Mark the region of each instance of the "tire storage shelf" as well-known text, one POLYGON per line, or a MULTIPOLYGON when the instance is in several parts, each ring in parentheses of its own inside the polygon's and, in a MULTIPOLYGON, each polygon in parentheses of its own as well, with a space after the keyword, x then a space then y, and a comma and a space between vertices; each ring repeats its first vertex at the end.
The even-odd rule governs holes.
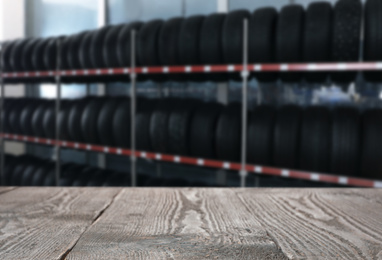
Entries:
MULTIPOLYGON (((127 149, 60 140, 60 127, 56 127, 55 138, 47 139, 9 133, 1 126, 0 131, 2 155, 1 168, 4 169, 4 140, 8 140, 56 146, 56 185, 60 176, 60 148, 67 148, 126 156, 131 158, 131 185, 136 187, 136 158, 170 162, 174 163, 238 171, 241 179, 241 186, 245 187, 248 172, 252 173, 353 186, 382 188, 382 181, 375 180, 379 175, 370 179, 353 178, 343 173, 339 175, 297 170, 291 169, 295 166, 270 167, 263 165, 247 164, 248 94, 248 79, 255 75, 260 82, 268 82, 274 75, 286 83, 295 83, 304 78, 308 82, 319 83, 329 76, 335 84, 348 84, 356 79, 356 71, 365 71, 366 79, 372 82, 382 81, 382 54, 379 50, 382 43, 382 38, 377 35, 380 30, 365 31, 364 57, 359 57, 362 22, 362 3, 357 0, 340 0, 333 9, 328 3, 312 3, 307 10, 305 20, 303 7, 298 5, 287 5, 277 14, 273 8, 262 8, 251 14, 246 10, 231 11, 224 19, 223 14, 213 14, 205 18, 198 16, 186 18, 173 18, 167 21, 155 20, 145 23, 138 22, 112 27, 105 27, 95 31, 89 31, 67 37, 48 38, 42 41, 40 47, 46 45, 45 62, 48 66, 13 66, 11 71, 7 63, 2 64, 0 72, 1 94, 1 114, 3 110, 5 84, 53 82, 57 83, 57 95, 55 107, 55 116, 56 126, 60 126, 58 116, 61 104, 61 83, 124 82, 130 81, 131 127, 130 136, 131 146, 127 149), (225 159, 222 155, 220 160, 216 160, 136 150, 136 133, 135 124, 137 109, 136 81, 141 79, 157 81, 189 81, 193 77, 196 82, 208 80, 219 82, 231 80, 240 80, 240 75, 242 82, 241 110, 240 127, 235 129, 235 133, 241 132, 241 140, 234 143, 240 150, 240 159, 225 159), (320 37, 316 37, 317 24, 320 29, 320 37), (97 55, 101 44, 103 55, 97 55), (350 13, 352 23, 346 23, 350 13), (322 23, 322 17, 326 17, 327 23, 322 23), (375 47, 378 51, 366 52, 375 47), (303 21, 307 24, 304 32, 303 21), (347 41, 343 41, 345 34, 347 41)), ((2 51, 1 61, 7 60, 7 56, 12 55, 15 65, 23 57, 18 50, 27 44, 25 55, 29 57, 29 50, 35 44, 21 41, 14 44, 11 53, 5 54, 6 47, 2 51)), ((367 0, 365 17, 376 19, 382 16, 382 7, 379 0, 367 0)), ((40 52, 36 51, 33 61, 39 64, 40 52)), ((371 27, 367 18, 366 28, 371 27)), ((3 46, 12 46, 12 43, 5 43, 3 46)), ((233 144, 227 142, 226 147, 233 144)), ((182 153, 174 151, 170 153, 182 153)))
MULTIPOLYGON (((320 182, 361 187, 378 188, 382 188, 382 181, 349 177, 330 174, 309 172, 296 170, 256 165, 252 165, 246 164, 245 169, 250 173, 275 176, 320 182)), ((32 143, 51 146, 57 145, 63 148, 75 149, 79 150, 126 156, 132 156, 132 150, 119 148, 80 143, 49 139, 9 134, 1 134, 1 137, 6 140, 32 143)), ((207 167, 219 169, 239 171, 241 170, 241 164, 239 163, 188 157, 141 151, 136 151, 134 155, 138 158, 188 165, 203 167, 207 167)))

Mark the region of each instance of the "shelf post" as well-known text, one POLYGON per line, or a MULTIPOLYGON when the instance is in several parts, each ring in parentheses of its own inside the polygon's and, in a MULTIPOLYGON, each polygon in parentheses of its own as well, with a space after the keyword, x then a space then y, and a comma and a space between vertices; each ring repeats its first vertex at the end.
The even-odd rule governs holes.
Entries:
MULTIPOLYGON (((4 98, 5 92, 4 88, 5 88, 3 80, 3 70, 4 66, 3 61, 4 47, 4 43, 0 43, 0 86, 1 90, 0 105, 0 116, 1 120, 0 125, 0 133, 3 134, 4 132, 4 123, 3 116, 4 110, 3 112, 4 106, 4 98)), ((3 135, 1 135, 0 138, 0 161, 1 179, 0 181, 2 186, 6 185, 5 184, 5 175, 4 171, 5 165, 5 158, 4 154, 5 152, 3 135)))
POLYGON ((246 157, 247 135, 247 126, 248 114, 247 110, 248 100, 248 79, 249 75, 248 68, 248 19, 245 19, 243 23, 243 69, 241 73, 242 79, 242 129, 241 152, 241 168, 240 173, 241 183, 241 187, 246 187, 246 178, 248 174, 246 167, 246 157))
POLYGON ((56 87, 55 113, 55 123, 56 127, 55 136, 55 158, 56 162, 55 163, 55 180, 56 186, 59 186, 59 183, 61 171, 61 166, 60 168, 61 162, 61 154, 60 150, 61 150, 59 143, 60 139, 59 116, 60 109, 61 103, 61 71, 60 73, 61 63, 60 57, 61 45, 60 38, 57 38, 56 44, 57 48, 56 65, 56 71, 55 75, 56 87))
POLYGON ((137 180, 136 173, 136 165, 137 161, 136 154, 136 147, 135 138, 136 134, 135 132, 136 110, 136 75, 135 66, 136 68, 135 45, 136 31, 132 29, 131 34, 131 66, 129 76, 130 74, 131 85, 130 89, 131 93, 130 92, 131 114, 131 168, 131 185, 132 187, 136 187, 137 183, 136 178, 137 180))

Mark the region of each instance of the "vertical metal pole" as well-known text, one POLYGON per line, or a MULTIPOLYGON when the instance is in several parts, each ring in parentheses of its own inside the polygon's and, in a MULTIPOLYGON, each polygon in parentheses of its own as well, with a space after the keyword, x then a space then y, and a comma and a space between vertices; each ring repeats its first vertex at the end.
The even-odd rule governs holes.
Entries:
POLYGON ((56 163, 55 176, 55 180, 56 186, 59 186, 60 174, 60 169, 61 171, 60 165, 61 157, 59 141, 60 141, 59 115, 61 102, 61 75, 60 71, 61 65, 60 55, 61 49, 61 45, 60 38, 58 38, 56 43, 57 45, 56 69, 56 73, 55 77, 56 83, 56 92, 55 113, 56 124, 55 141, 55 155, 56 163))
POLYGON ((136 102, 136 83, 135 60, 135 40, 136 34, 135 30, 131 30, 131 69, 130 73, 131 87, 130 99, 131 105, 131 183, 132 187, 136 187, 136 157, 135 153, 136 151, 135 136, 136 102))
MULTIPOLYGON (((0 115, 1 119, 0 126, 0 133, 3 134, 4 132, 4 123, 3 116, 4 98, 5 93, 4 88, 5 88, 3 78, 3 68, 4 66, 3 61, 4 47, 4 43, 1 43, 0 48, 0 85, 1 89, 0 106, 0 115)), ((4 144, 4 139, 2 135, 0 138, 0 159, 1 179, 1 185, 5 186, 5 174, 4 172, 5 160, 4 151, 5 153, 4 144)))
POLYGON ((246 166, 246 156, 247 134, 247 119, 248 115, 247 111, 248 95, 248 78, 249 74, 248 69, 248 19, 244 19, 243 30, 243 70, 241 75, 243 80, 242 85, 242 127, 241 160, 241 169, 240 173, 241 181, 241 187, 246 187, 246 179, 247 175, 246 166))

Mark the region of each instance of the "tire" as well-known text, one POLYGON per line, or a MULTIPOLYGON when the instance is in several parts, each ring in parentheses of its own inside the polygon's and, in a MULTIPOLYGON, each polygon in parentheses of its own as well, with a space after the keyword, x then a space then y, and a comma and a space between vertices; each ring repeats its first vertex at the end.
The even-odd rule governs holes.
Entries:
POLYGON ((203 158, 216 159, 215 142, 215 136, 217 124, 221 112, 224 106, 216 103, 207 103, 202 105, 201 105, 196 109, 192 118, 191 124, 190 135, 190 154, 194 157, 199 157, 203 158))
MULTIPOLYGON (((359 60, 360 50, 360 41, 362 18, 362 5, 360 0, 339 0, 334 7, 333 26, 332 51, 332 60, 340 62, 353 62, 359 60)), ((332 81, 333 81, 337 84, 347 84, 355 80, 357 72, 337 72, 331 74, 332 81)))
POLYGON ((157 66, 161 65, 159 58, 159 53, 158 49, 159 43, 159 34, 163 25, 163 20, 153 20, 144 24, 143 24, 137 36, 137 57, 139 61, 142 66, 157 66))
POLYGON ((121 102, 120 103, 116 109, 115 113, 114 114, 112 126, 113 126, 113 131, 114 143, 118 146, 116 147, 125 148, 130 148, 131 138, 131 130, 130 107, 131 109, 130 99, 126 99, 121 102))
POLYGON ((92 62, 90 55, 90 50, 89 52, 92 43, 93 35, 94 35, 98 32, 96 31, 89 31, 83 36, 79 49, 78 53, 81 66, 81 69, 88 69, 92 68, 93 65, 92 62))
MULTIPOLYGON (((302 62, 302 55, 304 24, 304 11, 302 6, 298 5, 288 5, 281 10, 277 24, 276 35, 276 61, 280 63, 285 63, 302 62)), ((293 83, 298 82, 301 78, 301 73, 288 73, 284 72, 280 73, 280 77, 283 82, 289 83, 293 83)))
POLYGON ((69 136, 71 141, 79 142, 83 142, 86 140, 85 139, 82 133, 81 126, 82 115, 84 110, 87 105, 94 98, 90 97, 86 97, 88 98, 84 98, 76 100, 72 106, 69 113, 68 124, 68 130, 69 136))
POLYGON ((106 67, 106 63, 102 55, 105 39, 108 32, 111 28, 111 26, 106 26, 97 30, 96 30, 92 37, 89 50, 89 55, 91 62, 91 68, 104 68, 106 67))
MULTIPOLYGON (((55 110, 55 106, 52 101, 52 103, 45 110, 43 121, 43 126, 45 134, 46 137, 50 139, 56 139, 56 125, 55 110)), ((68 129, 67 129, 69 113, 70 111, 70 105, 73 101, 64 100, 62 103, 60 111, 58 115, 58 121, 60 129, 60 135, 59 139, 62 140, 68 140, 69 138, 68 129)))
POLYGON ((24 171, 29 164, 33 162, 36 158, 26 155, 17 157, 18 163, 14 169, 12 174, 11 181, 11 185, 14 186, 20 186, 21 184, 22 178, 24 171))
POLYGON ((77 187, 84 187, 92 178, 98 169, 93 167, 87 167, 84 169, 78 174, 73 183, 72 186, 77 187))
POLYGON ((43 128, 43 123, 45 111, 49 106, 52 106, 53 102, 54 101, 46 100, 42 100, 35 110, 32 116, 32 122, 31 124, 33 132, 33 136, 43 138, 47 136, 45 136, 45 132, 43 128))
POLYGON ((241 126, 241 107, 239 103, 235 103, 229 105, 223 109, 218 120, 216 130, 215 141, 217 158, 221 160, 233 161, 236 162, 240 160, 241 126))
POLYGON ((163 103, 158 104, 158 107, 151 116, 150 127, 150 141, 153 151, 163 153, 168 153, 168 128, 170 115, 172 110, 178 107, 179 101, 172 99, 166 99, 161 102, 163 103))
POLYGON ((16 166, 19 165, 18 158, 19 157, 9 157, 9 155, 6 159, 6 162, 4 170, 4 182, 2 182, 2 185, 5 186, 10 186, 13 184, 11 183, 13 172, 16 166))
POLYGON ((222 40, 223 52, 224 62, 228 64, 241 64, 243 55, 243 21, 250 18, 250 13, 246 10, 237 10, 228 13, 225 20, 223 25, 222 40))
POLYGON ((191 120, 196 107, 199 104, 194 100, 190 100, 188 101, 184 101, 181 107, 172 110, 169 116, 168 123, 168 151, 172 154, 183 155, 185 156, 190 155, 190 136, 191 120))
POLYGON ((66 100, 61 103, 61 105, 60 112, 58 116, 58 124, 60 131, 60 140, 64 140, 68 141, 70 140, 70 136, 68 128, 68 124, 69 116, 71 109, 75 101, 71 100, 66 100))
POLYGON ((164 23, 161 28, 159 35, 158 45, 159 59, 161 65, 181 65, 180 62, 178 44, 180 37, 181 29, 184 19, 182 18, 172 18, 164 23))
POLYGON ((33 65, 33 54, 34 50, 37 45, 41 40, 39 39, 31 39, 31 40, 27 42, 22 51, 21 62, 23 72, 24 71, 34 71, 35 69, 33 65))
MULTIPOLYGON (((276 27, 278 16, 276 9, 272 8, 260 8, 254 12, 251 16, 249 20, 249 32, 248 39, 249 43, 248 47, 248 63, 273 63, 276 61, 275 56, 275 45, 276 27)), ((268 72, 263 73, 255 73, 254 75, 259 82, 273 82, 277 81, 278 77, 278 73, 268 72)))
POLYGON ((150 178, 145 182, 144 186, 147 187, 163 187, 163 185, 165 181, 166 180, 162 178, 158 178, 154 177, 155 178, 150 178))
POLYGON ((48 42, 43 55, 45 67, 48 69, 46 70, 56 70, 57 64, 57 58, 56 60, 57 54, 57 42, 58 40, 62 41, 64 38, 65 37, 61 37, 57 38, 51 38, 47 40, 48 42))
POLYGON ((11 66, 13 71, 17 72, 21 72, 24 71, 23 62, 23 56, 22 56, 24 48, 29 44, 29 42, 35 40, 33 39, 25 39, 23 40, 17 41, 12 49, 12 51, 10 55, 10 60, 11 66))
POLYGON ((107 146, 115 147, 117 143, 115 142, 113 134, 113 118, 117 109, 121 102, 122 102, 126 99, 123 98, 114 98, 105 102, 102 107, 98 117, 97 128, 100 144, 107 146))
POLYGON ((84 109, 82 115, 81 120, 81 124, 82 136, 84 137, 84 141, 87 143, 92 144, 98 144, 101 142, 100 141, 97 129, 98 123, 98 118, 102 107, 108 99, 106 98, 98 98, 89 102, 84 109))
POLYGON ((330 170, 331 146, 331 128, 332 130, 331 121, 331 115, 327 108, 323 107, 309 107, 303 112, 303 116, 301 128, 300 151, 300 169, 317 172, 327 172, 330 170))
POLYGON ((62 171, 62 174, 60 180, 60 186, 65 187, 72 187, 75 180, 79 175, 86 167, 82 165, 74 164, 67 164, 64 166, 66 166, 65 170, 62 171))
POLYGON ((262 165, 272 165, 273 130, 275 123, 276 110, 272 107, 264 105, 255 108, 254 112, 250 113, 249 118, 248 124, 248 128, 247 153, 247 161, 250 163, 262 165))
POLYGON ((292 169, 296 168, 298 164, 299 152, 299 140, 301 124, 302 112, 300 108, 296 106, 289 105, 280 108, 277 113, 276 117, 274 133, 273 160, 273 165, 279 167, 283 167, 292 169))
POLYGON ((123 24, 124 25, 119 25, 110 27, 105 36, 105 40, 104 40, 102 52, 103 56, 103 61, 104 61, 107 68, 115 68, 119 66, 118 56, 117 49, 117 44, 118 36, 120 32, 125 25, 123 24))
POLYGON ((11 59, 13 49, 17 44, 18 41, 20 41, 20 40, 16 40, 14 41, 10 41, 3 43, 3 53, 0 59, 1 59, 3 66, 3 71, 6 72, 13 72, 14 70, 12 66, 11 59))
POLYGON ((140 109, 141 110, 137 113, 136 120, 136 144, 137 150, 144 151, 153 151, 152 146, 150 140, 150 127, 151 117, 156 108, 156 100, 151 100, 148 102, 146 102, 146 105, 140 109))
POLYGON ((339 107, 333 110, 332 140, 331 161, 331 168, 330 172, 340 175, 351 176, 355 176, 358 174, 360 159, 360 128, 361 122, 359 112, 357 109, 348 107, 339 107))
POLYGON ((81 63, 79 55, 79 50, 83 39, 88 32, 89 31, 86 31, 69 37, 68 49, 69 49, 67 60, 68 66, 72 69, 81 69, 81 63))
POLYGON ((162 186, 165 187, 189 187, 190 185, 190 183, 183 179, 177 178, 175 179, 165 179, 163 182, 162 186))
POLYGON ((20 116, 24 107, 28 105, 31 101, 30 99, 18 99, 14 101, 16 102, 16 104, 12 110, 9 115, 9 123, 13 134, 22 134, 22 128, 20 124, 20 116))
MULTIPOLYGON (((117 45, 117 50, 119 65, 121 67, 130 67, 131 65, 131 33, 134 29, 135 30, 137 35, 139 34, 139 30, 143 23, 139 22, 133 22, 123 27, 120 32, 118 36, 117 45)), ((138 58, 136 59, 136 64, 140 66, 138 58)), ((136 47, 137 43, 135 43, 136 47)))
POLYGON ((105 173, 105 171, 99 169, 94 172, 92 177, 91 178, 86 184, 86 186, 91 187, 99 187, 103 185, 106 181, 108 177, 105 173))
POLYGON ((10 116, 11 112, 15 109, 18 104, 19 103, 17 99, 7 99, 6 104, 4 104, 3 112, 2 116, 2 120, 4 129, 4 133, 13 133, 13 130, 11 126, 10 120, 10 116))
POLYGON ((39 101, 37 100, 32 99, 27 105, 25 105, 20 114, 19 120, 20 120, 21 134, 24 135, 28 136, 32 136, 35 134, 34 133, 32 125, 32 121, 33 115, 39 104, 39 101))
MULTIPOLYGON (((71 37, 64 37, 60 42, 60 68, 61 70, 65 70, 74 69, 72 68, 71 68, 68 62, 68 57, 70 52, 70 48, 69 46, 71 39, 71 37)), ((54 69, 57 67, 55 66, 52 68, 54 69)))
MULTIPOLYGON (((381 23, 382 15, 382 2, 377 0, 366 0, 365 10, 364 43, 364 61, 378 61, 382 60, 382 52, 380 48, 382 44, 382 27, 381 23)), ((379 70, 378 72, 364 72, 364 78, 369 82, 378 83, 382 82, 382 76, 379 70)))
POLYGON ((381 158, 382 154, 382 139, 380 134, 382 130, 382 110, 370 110, 365 112, 363 116, 362 129, 362 136, 361 173, 361 177, 363 178, 382 179, 382 162, 381 158))
POLYGON ((45 109, 42 122, 43 125, 44 137, 50 139, 55 138, 55 106, 54 102, 51 102, 45 109))
POLYGON ((44 61, 44 54, 48 44, 51 39, 52 38, 45 38, 47 39, 43 39, 39 40, 34 49, 32 56, 32 63, 35 70, 40 71, 45 71, 49 70, 44 61))
POLYGON ((55 163, 53 162, 46 162, 38 167, 34 173, 33 177, 31 181, 31 185, 34 186, 43 186, 44 184, 45 179, 48 173, 55 169, 55 163))
POLYGON ((183 21, 180 32, 179 39, 178 44, 179 42, 178 49, 179 53, 178 55, 180 63, 184 65, 193 65, 200 64, 199 51, 200 34, 202 25, 204 20, 204 16, 191 16, 183 21))
MULTIPOLYGON (((317 2, 310 4, 307 10, 305 20, 304 34, 303 51, 303 60, 306 62, 331 62, 331 49, 333 21, 333 10, 331 4, 327 2, 317 2)), ((312 72, 310 73, 305 73, 305 78, 307 82, 316 83, 324 83, 328 78, 328 72, 312 72)))
POLYGON ((21 186, 32 186, 32 182, 34 175, 42 164, 43 164, 43 161, 37 160, 38 161, 29 164, 24 170, 21 181, 21 186))

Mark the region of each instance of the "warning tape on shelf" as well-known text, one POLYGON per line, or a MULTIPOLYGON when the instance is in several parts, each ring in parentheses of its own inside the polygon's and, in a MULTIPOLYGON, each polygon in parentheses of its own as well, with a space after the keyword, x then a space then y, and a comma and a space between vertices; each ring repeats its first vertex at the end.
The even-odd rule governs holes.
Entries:
MULTIPOLYGON (((313 181, 322 182, 361 187, 382 188, 382 181, 357 178, 320 173, 316 173, 271 167, 255 165, 246 165, 246 171, 262 175, 268 175, 313 181)), ((10 134, 0 134, 3 139, 10 140, 19 141, 53 146, 54 145, 59 145, 60 147, 105 153, 118 155, 131 156, 132 154, 131 150, 119 148, 80 143, 65 141, 58 141, 50 139, 41 138, 10 134)), ((206 159, 156 153, 150 152, 136 151, 135 156, 139 158, 183 164, 205 167, 240 171, 242 166, 238 163, 228 162, 206 159)))
MULTIPOLYGON (((302 63, 280 64, 251 64, 247 65, 247 70, 254 72, 269 72, 318 71, 365 71, 382 70, 382 62, 356 62, 352 63, 302 63)), ((2 78, 24 78, 53 77, 57 75, 60 75, 64 77, 93 76, 118 75, 130 74, 132 72, 131 68, 106 68, 102 69, 87 69, 75 70, 49 71, 17 72, 2 73, 2 78)), ((214 73, 219 72, 230 73, 243 71, 244 67, 243 65, 198 65, 194 66, 171 66, 149 67, 138 67, 133 71, 137 74, 157 74, 180 73, 214 73)))

